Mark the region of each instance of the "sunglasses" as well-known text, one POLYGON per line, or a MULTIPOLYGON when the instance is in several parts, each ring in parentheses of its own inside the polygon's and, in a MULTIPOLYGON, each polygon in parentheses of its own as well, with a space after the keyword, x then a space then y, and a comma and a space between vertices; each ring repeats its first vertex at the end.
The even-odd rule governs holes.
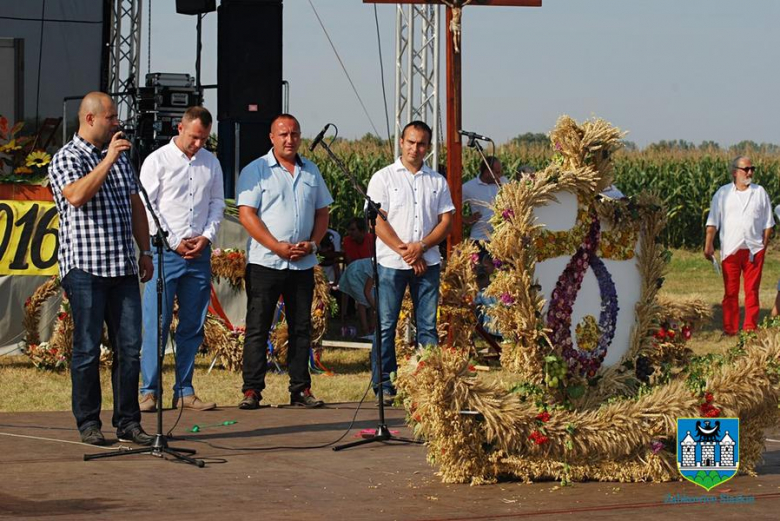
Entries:
POLYGON ((747 172, 754 172, 756 169, 756 167, 752 166, 748 167, 738 167, 736 168, 747 172))

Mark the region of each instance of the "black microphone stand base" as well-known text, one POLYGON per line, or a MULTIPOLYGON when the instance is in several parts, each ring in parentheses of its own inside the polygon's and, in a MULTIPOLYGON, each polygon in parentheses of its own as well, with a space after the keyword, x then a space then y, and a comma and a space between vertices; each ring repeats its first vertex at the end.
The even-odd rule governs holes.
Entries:
POLYGON ((148 454, 158 457, 163 457, 167 454, 177 459, 201 468, 205 467, 205 461, 189 457, 183 454, 194 454, 197 452, 192 449, 169 447, 165 436, 161 434, 156 434, 152 443, 149 447, 113 452, 84 455, 84 461, 136 454, 148 454))
POLYGON ((422 444, 424 441, 401 437, 392 435, 386 424, 380 424, 377 428, 372 436, 356 441, 333 447, 332 451, 339 451, 345 449, 377 442, 382 442, 395 441, 405 443, 422 444))

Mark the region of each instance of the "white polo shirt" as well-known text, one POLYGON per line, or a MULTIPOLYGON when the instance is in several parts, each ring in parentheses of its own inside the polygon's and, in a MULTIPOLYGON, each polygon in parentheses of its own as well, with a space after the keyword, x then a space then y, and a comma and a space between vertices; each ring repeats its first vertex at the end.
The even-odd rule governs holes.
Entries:
MULTIPOLYGON (((368 185, 367 194, 387 212, 388 222, 402 241, 408 243, 420 241, 432 231, 438 223, 440 215, 454 210, 449 189, 445 178, 425 165, 415 174, 406 169, 399 158, 392 164, 380 170, 373 175, 368 185)), ((377 258, 380 265, 388 268, 405 270, 412 269, 401 257, 379 238, 376 248, 377 258)), ((428 266, 439 264, 441 260, 439 249, 433 245, 422 255, 428 266)))
POLYGON ((715 226, 719 231, 721 250, 721 261, 740 249, 749 249, 751 257, 763 249, 763 235, 765 230, 774 226, 774 221, 770 199, 764 188, 753 183, 744 191, 740 193, 733 182, 719 188, 713 197, 706 226, 715 226))
MULTIPOLYGON (((492 206, 500 187, 496 184, 483 183, 478 176, 463 184, 462 190, 462 198, 464 203, 467 202, 471 204, 472 213, 478 212, 482 213, 480 219, 472 225, 470 233, 471 240, 489 241, 493 230, 488 220, 493 216, 493 210, 492 206)), ((500 181, 502 185, 509 182, 505 177, 501 177, 500 181)))
MULTIPOLYGON (((223 177, 220 164, 215 156, 205 149, 200 149, 191 159, 176 146, 174 137, 169 143, 158 149, 147 157, 141 168, 140 179, 159 218, 162 226, 169 234, 167 239, 171 248, 176 249, 183 239, 202 235, 212 243, 216 238, 225 205, 223 194, 223 177)), ((147 215, 150 234, 156 234, 156 227, 151 216, 147 215)))

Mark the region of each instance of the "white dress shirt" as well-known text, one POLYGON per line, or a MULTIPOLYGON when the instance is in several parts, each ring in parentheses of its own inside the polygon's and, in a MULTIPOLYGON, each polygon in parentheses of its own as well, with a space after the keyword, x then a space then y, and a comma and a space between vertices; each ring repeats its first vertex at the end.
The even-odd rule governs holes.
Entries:
MULTIPOLYGON (((169 233, 167 239, 171 249, 176 249, 183 239, 204 235, 211 243, 215 240, 225 208, 222 171, 219 162, 211 152, 201 148, 191 159, 178 148, 174 137, 170 142, 149 155, 142 165, 140 177, 144 187, 164 229, 169 233)), ((150 233, 153 235, 158 231, 147 209, 150 233)))
POLYGON ((715 226, 719 231, 721 250, 721 261, 740 249, 750 249, 751 258, 764 248, 763 240, 764 230, 774 227, 774 221, 770 199, 764 188, 752 183, 741 195, 733 182, 719 188, 713 197, 706 226, 715 226))
MULTIPOLYGON (((489 241, 493 230, 488 220, 493 216, 493 206, 497 194, 500 187, 496 184, 492 183, 485 183, 477 176, 464 184, 462 188, 462 199, 464 203, 467 202, 471 204, 472 213, 479 212, 482 217, 471 226, 470 237, 472 240, 489 241)), ((502 185, 509 182, 505 177, 501 177, 500 181, 502 185)))
MULTIPOLYGON (((415 174, 406 169, 399 158, 392 164, 380 170, 373 175, 368 185, 367 194, 387 212, 388 221, 402 242, 409 243, 420 241, 438 225, 440 215, 454 210, 449 189, 445 178, 425 165, 415 174)), ((380 239, 376 244, 378 264, 388 268, 405 270, 412 269, 403 259, 380 239)), ((429 244, 429 249, 422 255, 428 266, 441 263, 441 257, 437 245, 429 244)))

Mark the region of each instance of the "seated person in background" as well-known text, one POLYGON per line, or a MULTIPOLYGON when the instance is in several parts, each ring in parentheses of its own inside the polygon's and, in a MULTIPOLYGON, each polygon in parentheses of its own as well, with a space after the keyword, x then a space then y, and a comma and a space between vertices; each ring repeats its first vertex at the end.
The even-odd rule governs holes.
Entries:
POLYGON ((525 164, 518 167, 516 171, 515 179, 519 180, 526 179, 526 178, 532 180, 535 178, 535 169, 531 165, 525 164))
POLYGON ((347 222, 347 234, 343 241, 343 251, 347 264, 357 260, 371 257, 371 253, 374 241, 374 236, 367 232, 365 219, 361 217, 354 217, 347 222))
POLYGON ((334 230, 328 229, 318 247, 317 252, 322 259, 319 264, 325 272, 328 279, 331 284, 337 284, 340 276, 340 262, 342 258, 341 247, 341 236, 334 230))
POLYGON ((370 258, 366 259, 359 259, 349 264, 345 269, 340 279, 338 289, 343 293, 348 295, 354 299, 357 305, 357 309, 362 331, 361 335, 370 335, 373 331, 367 311, 375 306, 375 302, 373 273, 373 269, 370 258))

